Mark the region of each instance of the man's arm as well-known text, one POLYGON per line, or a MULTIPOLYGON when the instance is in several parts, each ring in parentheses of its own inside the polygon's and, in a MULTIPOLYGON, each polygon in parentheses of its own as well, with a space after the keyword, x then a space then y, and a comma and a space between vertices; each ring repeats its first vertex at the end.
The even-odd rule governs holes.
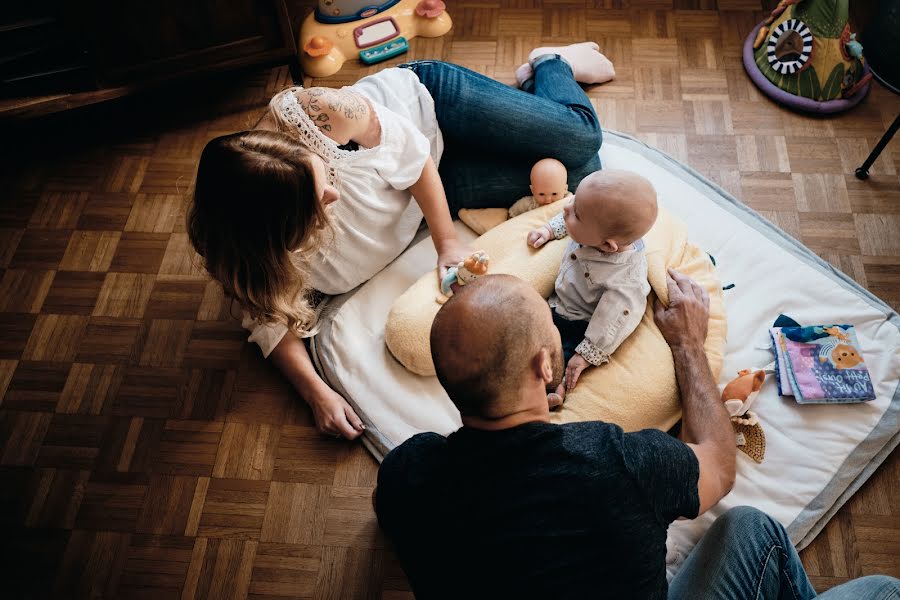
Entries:
POLYGON ((698 487, 701 514, 713 506, 732 489, 735 477, 736 449, 733 430, 708 364, 704 349, 708 325, 709 299, 705 290, 690 278, 670 269, 668 279, 669 305, 666 309, 657 298, 655 306, 655 321, 672 350, 677 380, 682 400, 683 419, 680 438, 693 450, 699 462, 700 472, 698 487))

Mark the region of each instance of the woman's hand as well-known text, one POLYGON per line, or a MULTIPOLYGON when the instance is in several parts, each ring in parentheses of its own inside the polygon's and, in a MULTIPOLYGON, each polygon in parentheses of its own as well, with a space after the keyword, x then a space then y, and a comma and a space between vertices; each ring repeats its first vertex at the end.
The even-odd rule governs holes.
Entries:
POLYGON ((338 437, 342 436, 351 440, 356 438, 365 430, 365 426, 344 398, 328 386, 319 376, 314 367, 306 346, 301 339, 288 332, 270 354, 270 359, 285 376, 313 411, 317 429, 324 434, 338 437))
POLYGON ((450 267, 455 267, 474 252, 468 244, 464 244, 454 237, 454 238, 444 240, 438 244, 436 242, 436 249, 438 253, 438 258, 437 265, 439 282, 443 279, 450 267))
POLYGON ((349 440, 357 438, 366 428, 353 409, 340 394, 328 388, 309 400, 309 404, 313 410, 317 429, 323 434, 335 437, 343 437, 349 440))

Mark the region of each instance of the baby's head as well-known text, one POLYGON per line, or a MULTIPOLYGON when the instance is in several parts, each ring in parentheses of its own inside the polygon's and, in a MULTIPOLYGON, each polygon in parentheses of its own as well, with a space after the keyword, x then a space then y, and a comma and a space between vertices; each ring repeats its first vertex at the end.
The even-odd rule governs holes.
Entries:
POLYGON ((537 162, 532 168, 530 178, 532 195, 540 205, 549 204, 565 197, 568 193, 566 168, 560 161, 550 158, 546 158, 537 162))
POLYGON ((583 179, 577 188, 574 199, 564 209, 566 227, 571 238, 582 245, 594 247, 605 252, 618 252, 628 247, 647 233, 656 221, 657 209, 656 191, 648 180, 632 172, 620 170, 607 169, 594 172, 583 179))

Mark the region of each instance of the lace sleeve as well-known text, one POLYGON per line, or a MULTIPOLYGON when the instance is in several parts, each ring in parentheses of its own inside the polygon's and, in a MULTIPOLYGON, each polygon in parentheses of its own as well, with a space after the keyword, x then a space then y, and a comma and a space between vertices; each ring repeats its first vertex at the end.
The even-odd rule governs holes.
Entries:
POLYGON ((292 125, 301 143, 324 160, 326 167, 329 184, 336 185, 337 176, 334 164, 348 155, 350 151, 342 149, 335 142, 323 134, 302 108, 296 96, 296 91, 303 88, 291 88, 276 96, 273 100, 276 109, 284 121, 292 125))

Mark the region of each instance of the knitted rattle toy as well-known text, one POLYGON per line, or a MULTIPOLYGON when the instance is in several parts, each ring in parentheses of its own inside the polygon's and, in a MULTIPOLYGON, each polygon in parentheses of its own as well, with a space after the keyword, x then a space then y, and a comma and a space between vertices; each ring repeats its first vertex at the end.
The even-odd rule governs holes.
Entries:
POLYGON ((760 464, 764 457, 766 444, 764 432, 755 413, 749 410, 754 402, 765 379, 765 373, 761 369, 753 372, 747 369, 739 371, 737 378, 728 383, 722 391, 722 400, 730 417, 735 434, 737 447, 755 461, 760 464))
POLYGON ((435 299, 440 304, 444 304, 449 298, 453 294, 452 285, 457 284, 461 286, 470 283, 487 273, 489 264, 489 256, 483 251, 477 251, 461 262, 455 267, 449 268, 447 273, 441 281, 441 295, 435 299))

